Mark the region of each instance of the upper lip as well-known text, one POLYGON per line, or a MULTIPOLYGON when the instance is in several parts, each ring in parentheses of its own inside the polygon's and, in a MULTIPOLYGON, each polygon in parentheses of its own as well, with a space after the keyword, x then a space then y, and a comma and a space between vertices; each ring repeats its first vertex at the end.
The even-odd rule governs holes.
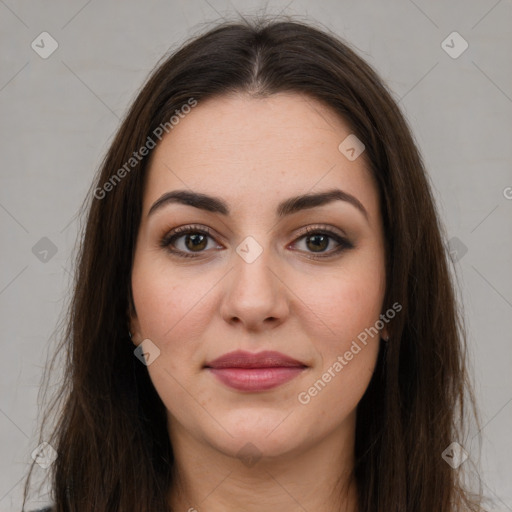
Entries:
POLYGON ((223 355, 205 364, 206 368, 257 368, 280 367, 306 367, 306 365, 299 361, 276 351, 264 351, 257 353, 252 353, 245 351, 237 350, 223 355))

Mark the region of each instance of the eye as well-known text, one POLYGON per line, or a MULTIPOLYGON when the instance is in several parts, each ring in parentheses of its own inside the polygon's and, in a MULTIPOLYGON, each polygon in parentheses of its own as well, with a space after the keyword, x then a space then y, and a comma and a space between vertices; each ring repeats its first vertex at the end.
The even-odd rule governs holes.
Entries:
POLYGON ((313 259, 319 259, 332 257, 345 250, 354 248, 354 245, 344 237, 337 233, 327 228, 320 226, 309 226, 302 232, 306 234, 299 237, 295 243, 304 239, 306 248, 312 250, 312 254, 310 254, 306 257, 313 259), (331 241, 335 241, 338 245, 333 249, 327 252, 325 252, 331 241))
POLYGON ((205 226, 187 225, 175 229, 168 234, 161 240, 160 245, 171 253, 180 257, 193 258, 197 256, 192 253, 202 253, 208 244, 208 239, 213 239, 209 228, 205 226), (183 238, 185 249, 175 248, 176 241, 183 238), (191 253, 186 252, 189 249, 191 253))
MULTIPOLYGON (((191 258, 198 257, 208 246, 209 239, 214 240, 208 227, 196 225, 187 225, 175 229, 162 238, 160 246, 178 257, 191 258), (182 247, 177 247, 179 244, 180 239, 184 239, 182 247)), ((312 226, 308 226, 296 240, 293 245, 304 239, 306 243, 306 248, 305 252, 311 252, 307 257, 313 259, 319 259, 331 257, 347 249, 351 249, 355 246, 341 235, 331 230, 324 227, 312 226), (335 248, 327 252, 326 251, 332 241, 338 244, 335 248)))

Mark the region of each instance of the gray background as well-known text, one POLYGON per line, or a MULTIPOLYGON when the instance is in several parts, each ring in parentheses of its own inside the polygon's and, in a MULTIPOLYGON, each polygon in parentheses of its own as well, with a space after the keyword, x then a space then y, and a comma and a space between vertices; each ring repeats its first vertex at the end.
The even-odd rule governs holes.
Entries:
MULTIPOLYGON (((0 0, 0 57, 1 158, 0 221, 3 237, 0 272, 0 300, 2 333, 0 367, 0 511, 19 511, 23 476, 37 441, 35 434, 38 420, 37 395, 50 339, 67 298, 72 261, 72 252, 79 227, 75 215, 124 112, 149 72, 166 51, 175 48, 209 22, 240 12, 247 14, 284 12, 302 19, 316 19, 349 41, 388 83, 410 123, 426 162, 454 258, 464 306, 482 423, 481 474, 487 494, 496 500, 495 511, 512 511, 512 344, 512 187, 512 79, 512 0, 453 1, 399 0, 385 2, 336 0, 267 2, 243 0, 89 1, 52 1, 44 2, 0 0), (45 30, 59 43, 56 51, 44 60, 30 45, 45 30), (470 45, 457 59, 447 54, 441 43, 456 30, 470 45), (58 252, 45 254, 39 249, 49 243, 43 237, 50 239, 58 252)), ((478 461, 477 445, 466 446, 472 460, 478 461)), ((453 51, 461 50, 460 41, 447 39, 453 51)), ((45 503, 44 489, 34 503, 45 503)), ((45 474, 38 466, 37 478, 45 474)))

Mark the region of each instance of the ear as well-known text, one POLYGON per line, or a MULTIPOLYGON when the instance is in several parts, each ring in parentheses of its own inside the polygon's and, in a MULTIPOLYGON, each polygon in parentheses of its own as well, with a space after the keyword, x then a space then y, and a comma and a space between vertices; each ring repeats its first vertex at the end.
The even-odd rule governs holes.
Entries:
POLYGON ((384 323, 384 325, 380 332, 380 336, 384 341, 388 341, 389 339, 389 333, 388 326, 386 322, 382 322, 384 323))
POLYGON ((131 339, 133 344, 136 346, 138 346, 142 340, 142 337, 140 331, 140 326, 137 318, 136 317, 130 320, 129 329, 131 339))
POLYGON ((143 338, 142 338, 140 329, 140 325, 131 296, 130 294, 128 305, 127 315, 128 319, 128 327, 131 337, 132 343, 136 346, 138 346, 140 342, 143 338))

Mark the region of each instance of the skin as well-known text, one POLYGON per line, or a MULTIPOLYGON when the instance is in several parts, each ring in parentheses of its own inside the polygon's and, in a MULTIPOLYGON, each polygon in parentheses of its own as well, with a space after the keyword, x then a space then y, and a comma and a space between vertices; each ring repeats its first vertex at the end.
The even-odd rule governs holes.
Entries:
MULTIPOLYGON (((212 98, 198 103, 154 149, 144 192, 142 221, 139 229, 132 272, 132 289, 136 310, 129 325, 136 345, 149 338, 161 352, 147 368, 154 385, 168 411, 168 428, 176 460, 176 483, 169 493, 169 501, 175 510, 217 512, 240 511, 357 510, 356 489, 346 479, 353 465, 356 407, 368 385, 376 363, 379 341, 376 335, 307 404, 299 403, 298 394, 308 390, 349 348, 359 334, 380 320, 385 289, 384 239, 378 192, 363 155, 350 162, 337 147, 352 131, 339 116, 316 100, 293 93, 279 93, 263 99, 241 94, 212 98), (208 361, 237 349, 253 352, 276 350, 303 362, 309 367, 289 382, 265 392, 240 392, 227 387, 202 366, 208 361), (337 201, 295 213, 279 220, 275 212, 278 203, 293 196, 327 190, 338 187, 356 197, 367 211, 368 219, 349 202, 337 201), (163 193, 183 188, 223 198, 233 212, 228 217, 180 204, 170 204, 148 216, 149 208, 163 193), (160 240, 174 228, 195 223, 213 230, 199 250, 184 235, 174 241, 174 247, 197 257, 181 258, 160 247, 160 240), (355 247, 333 254, 339 243, 330 237, 318 250, 300 230, 309 225, 329 228, 345 236, 355 247), (263 252, 250 264, 235 251, 248 235, 255 239, 263 252), (238 453, 248 442, 259 459, 251 466, 238 453), (307 257, 331 253, 324 260, 307 257), (332 492, 339 480, 342 487, 338 494, 332 492)), ((380 335, 387 337, 386 326, 380 335)))

